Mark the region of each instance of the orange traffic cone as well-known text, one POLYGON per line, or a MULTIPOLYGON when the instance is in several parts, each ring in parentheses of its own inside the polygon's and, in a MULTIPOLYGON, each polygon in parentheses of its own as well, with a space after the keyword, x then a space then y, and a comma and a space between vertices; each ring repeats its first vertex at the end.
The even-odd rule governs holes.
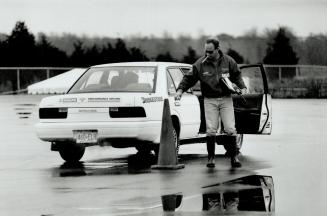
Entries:
POLYGON ((158 161, 157 165, 153 165, 152 168, 155 169, 180 169, 185 167, 185 165, 183 164, 178 164, 178 162, 175 143, 173 131, 173 125, 170 112, 169 104, 169 100, 165 98, 164 102, 162 120, 161 134, 160 141, 159 152, 158 161))

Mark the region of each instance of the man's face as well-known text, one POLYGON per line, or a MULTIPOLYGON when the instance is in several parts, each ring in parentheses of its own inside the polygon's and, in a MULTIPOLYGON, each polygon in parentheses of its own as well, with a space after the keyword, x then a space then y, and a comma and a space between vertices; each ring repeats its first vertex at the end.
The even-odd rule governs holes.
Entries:
POLYGON ((210 43, 206 43, 205 46, 205 53, 207 57, 208 55, 208 59, 213 59, 217 58, 218 54, 218 49, 219 48, 215 49, 214 44, 210 43))

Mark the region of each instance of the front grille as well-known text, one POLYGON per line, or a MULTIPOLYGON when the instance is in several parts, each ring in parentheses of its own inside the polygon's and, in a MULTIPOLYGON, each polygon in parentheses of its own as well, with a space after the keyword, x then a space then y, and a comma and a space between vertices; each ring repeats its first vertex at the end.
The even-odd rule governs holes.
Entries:
POLYGON ((143 107, 110 107, 109 110, 109 114, 111 118, 135 118, 146 117, 146 115, 145 111, 143 107))
POLYGON ((67 118, 67 108, 40 108, 39 111, 39 118, 42 119, 63 119, 67 118))

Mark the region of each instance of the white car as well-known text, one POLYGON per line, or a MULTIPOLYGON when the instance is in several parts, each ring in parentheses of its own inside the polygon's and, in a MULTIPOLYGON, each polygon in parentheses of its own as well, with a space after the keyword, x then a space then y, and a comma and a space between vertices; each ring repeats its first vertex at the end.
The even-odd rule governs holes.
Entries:
MULTIPOLYGON (((149 151, 154 150, 158 153, 160 138, 163 107, 164 99, 169 99, 171 117, 173 122, 176 148, 181 144, 203 142, 205 141, 205 121, 203 107, 203 99, 198 85, 184 94, 180 101, 175 101, 176 89, 185 72, 191 69, 191 65, 179 63, 153 62, 131 62, 125 63, 104 64, 90 67, 73 85, 66 94, 44 98, 39 105, 39 121, 36 125, 36 133, 41 140, 51 142, 51 150, 58 151, 63 159, 70 162, 79 161, 82 157, 87 146, 96 145, 110 145, 117 148, 134 147, 140 151, 149 151)), ((272 126, 271 109, 271 97, 268 93, 268 85, 263 65, 248 65, 241 67, 243 77, 250 94, 233 96, 236 119, 236 127, 239 134, 239 145, 242 144, 243 134, 270 134, 272 126)), ((228 152, 228 146, 222 139, 218 139, 219 144, 223 144, 228 152)), ((223 137, 217 132, 217 137, 223 137)))

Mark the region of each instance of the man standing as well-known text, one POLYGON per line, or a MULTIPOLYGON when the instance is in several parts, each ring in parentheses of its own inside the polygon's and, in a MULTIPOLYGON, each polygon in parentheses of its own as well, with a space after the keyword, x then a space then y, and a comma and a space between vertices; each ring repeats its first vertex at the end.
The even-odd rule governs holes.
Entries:
POLYGON ((219 40, 216 38, 208 38, 205 43, 205 55, 201 57, 194 63, 191 71, 184 75, 183 79, 179 85, 175 98, 179 100, 184 92, 191 87, 195 85, 198 80, 200 80, 201 86, 201 91, 204 98, 204 102, 206 122, 206 128, 208 159, 207 167, 215 167, 215 141, 217 131, 220 123, 220 118, 223 123, 224 130, 228 135, 233 137, 231 160, 231 167, 241 167, 241 163, 237 157, 238 153, 236 141, 236 133, 233 103, 230 90, 228 92, 221 80, 221 78, 228 78, 241 89, 242 93, 246 93, 247 90, 242 78, 240 71, 235 60, 221 51, 219 45, 219 40))

